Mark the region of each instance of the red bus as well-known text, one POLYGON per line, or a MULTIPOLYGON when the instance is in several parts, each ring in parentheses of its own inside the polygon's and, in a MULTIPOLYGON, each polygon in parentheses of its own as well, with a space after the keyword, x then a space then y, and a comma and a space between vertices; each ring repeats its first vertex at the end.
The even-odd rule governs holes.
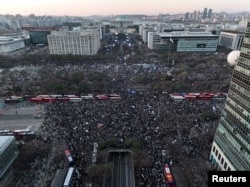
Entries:
POLYGON ((47 98, 43 98, 43 100, 42 98, 43 102, 48 103, 54 102, 58 99, 50 97, 49 97, 47 98))
POLYGON ((94 97, 98 100, 108 100, 110 98, 106 95, 97 95, 94 97))
POLYGON ((165 164, 164 167, 164 172, 165 178, 167 183, 174 183, 173 177, 169 167, 168 164, 165 164))
POLYGON ((211 94, 203 93, 204 94, 200 94, 198 97, 199 100, 211 100, 212 99, 212 95, 211 94))
POLYGON ((195 95, 188 94, 184 96, 186 100, 196 100, 197 98, 197 96, 195 95))

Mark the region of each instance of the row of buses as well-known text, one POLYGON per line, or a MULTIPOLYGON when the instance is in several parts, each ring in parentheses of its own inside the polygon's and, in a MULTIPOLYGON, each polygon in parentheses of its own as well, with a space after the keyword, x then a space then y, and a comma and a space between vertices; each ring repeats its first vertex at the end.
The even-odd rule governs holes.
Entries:
POLYGON ((30 130, 31 129, 22 129, 18 130, 0 130, 0 135, 6 135, 10 136, 8 135, 20 136, 24 136, 35 135, 35 132, 30 130))
POLYGON ((170 96, 172 100, 176 101, 189 100, 225 100, 227 97, 227 93, 172 93, 174 94, 169 94, 169 96, 170 96))
POLYGON ((90 94, 88 95, 79 96, 73 95, 39 95, 35 97, 29 98, 30 102, 35 103, 49 103, 59 101, 59 102, 62 101, 76 102, 80 102, 84 100, 106 100, 121 99, 121 96, 118 94, 107 94, 109 95, 104 94, 96 95, 90 94))

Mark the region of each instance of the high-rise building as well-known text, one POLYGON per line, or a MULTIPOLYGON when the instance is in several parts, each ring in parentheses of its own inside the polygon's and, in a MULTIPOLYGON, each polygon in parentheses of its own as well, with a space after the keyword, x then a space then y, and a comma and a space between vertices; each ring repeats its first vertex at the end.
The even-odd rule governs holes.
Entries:
POLYGON ((250 20, 249 18, 246 31, 241 48, 240 53, 237 64, 234 68, 232 77, 229 88, 228 95, 215 135, 210 154, 210 159, 215 166, 219 170, 235 170, 239 171, 250 170, 250 20))
POLYGON ((193 13, 193 20, 198 20, 199 16, 198 13, 199 12, 195 10, 193 13))
POLYGON ((210 9, 209 8, 207 17, 210 19, 212 19, 212 9, 210 9))
POLYGON ((207 18, 207 8, 204 8, 203 15, 203 19, 207 18))
POLYGON ((189 20, 190 18, 190 13, 188 12, 186 12, 185 16, 185 20, 189 20))

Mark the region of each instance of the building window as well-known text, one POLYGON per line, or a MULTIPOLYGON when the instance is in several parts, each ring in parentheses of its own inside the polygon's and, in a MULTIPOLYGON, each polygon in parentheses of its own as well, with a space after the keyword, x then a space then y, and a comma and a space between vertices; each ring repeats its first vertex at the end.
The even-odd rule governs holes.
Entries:
POLYGON ((224 161, 223 157, 221 160, 221 164, 223 165, 224 161))
POLYGON ((220 160, 221 156, 219 153, 218 160, 220 160))
POLYGON ((212 152, 215 152, 215 148, 214 145, 212 150, 214 151, 212 152))
POLYGON ((217 156, 218 155, 218 151, 216 149, 215 155, 217 156))
POLYGON ((227 167, 227 163, 225 161, 224 165, 224 169, 228 168, 227 167))

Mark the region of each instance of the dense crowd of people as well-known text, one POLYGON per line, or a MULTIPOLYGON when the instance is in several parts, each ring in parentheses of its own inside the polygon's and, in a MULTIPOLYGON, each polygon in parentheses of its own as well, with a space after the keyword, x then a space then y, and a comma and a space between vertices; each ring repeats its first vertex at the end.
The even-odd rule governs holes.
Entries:
MULTIPOLYGON (((210 148, 215 130, 217 126, 221 109, 223 108, 225 100, 200 100, 175 102, 167 95, 147 92, 132 94, 128 91, 137 84, 135 79, 140 75, 156 74, 169 75, 176 70, 178 70, 178 66, 167 67, 156 58, 150 58, 137 64, 115 63, 104 63, 94 62, 75 65, 70 64, 64 65, 51 64, 22 66, 1 72, 3 76, 9 77, 7 80, 20 84, 25 88, 25 85, 29 87, 35 82, 41 82, 45 78, 44 75, 55 77, 62 72, 69 77, 77 72, 88 72, 92 71, 104 73, 112 83, 106 86, 105 92, 117 93, 122 96, 120 100, 107 100, 103 101, 93 100, 85 100, 81 102, 57 102, 44 105, 44 121, 38 133, 38 139, 44 141, 46 149, 50 154, 43 157, 37 156, 34 163, 31 163, 32 171, 24 173, 19 183, 28 186, 40 186, 47 181, 48 185, 53 179, 57 169, 68 168, 63 151, 65 149, 69 149, 75 161, 74 166, 76 169, 72 182, 72 186, 83 186, 87 183, 94 183, 93 176, 90 175, 87 168, 92 164, 92 154, 94 142, 101 143, 113 138, 117 140, 121 146, 127 147, 127 140, 132 139, 136 140, 142 145, 141 152, 134 157, 135 163, 135 176, 136 186, 157 186, 165 185, 165 179, 163 173, 163 163, 169 163, 178 164, 185 160, 198 157, 204 162, 208 160, 210 148), (166 149, 167 153, 165 157, 162 156, 161 151, 166 149)), ((197 186, 201 186, 206 183, 206 176, 205 169, 200 169, 188 167, 194 175, 198 171, 204 173, 202 178, 194 179, 191 183, 195 182, 197 186)), ((144 86, 153 81, 149 79, 153 77, 147 76, 148 80, 144 80, 144 86)), ((17 104, 14 106, 25 107, 34 103, 24 104, 17 104)), ((103 161, 97 159, 97 163, 103 161)))
MULTIPOLYGON (((172 101, 168 95, 148 94, 128 94, 122 94, 122 98, 118 100, 86 100, 79 102, 57 102, 44 105, 45 114, 44 121, 39 132, 39 137, 42 139, 52 148, 46 160, 36 162, 32 167, 37 168, 36 172, 32 172, 33 179, 28 173, 29 179, 23 181, 23 185, 39 186, 39 182, 44 178, 48 181, 52 181, 55 175, 56 170, 68 167, 63 151, 67 148, 71 152, 76 170, 71 185, 75 187, 80 186, 85 186, 86 183, 94 183, 93 176, 89 176, 87 168, 92 165, 92 153, 95 142, 100 143, 115 138, 121 147, 128 147, 126 143, 128 139, 135 139, 142 145, 141 150, 143 157, 137 160, 135 155, 135 176, 136 186, 164 186, 166 182, 164 177, 163 168, 164 163, 177 164, 186 159, 198 157, 205 161, 208 160, 210 148, 212 142, 213 134, 217 126, 221 108, 223 108, 224 100, 216 100, 172 101), (167 150, 167 155, 163 157, 160 150, 167 150), (31 177, 34 183, 30 182, 31 177)), ((198 180, 197 186, 201 186, 206 183, 206 175, 204 170, 204 177, 198 180)), ((195 171, 193 174, 195 179, 195 171)))

